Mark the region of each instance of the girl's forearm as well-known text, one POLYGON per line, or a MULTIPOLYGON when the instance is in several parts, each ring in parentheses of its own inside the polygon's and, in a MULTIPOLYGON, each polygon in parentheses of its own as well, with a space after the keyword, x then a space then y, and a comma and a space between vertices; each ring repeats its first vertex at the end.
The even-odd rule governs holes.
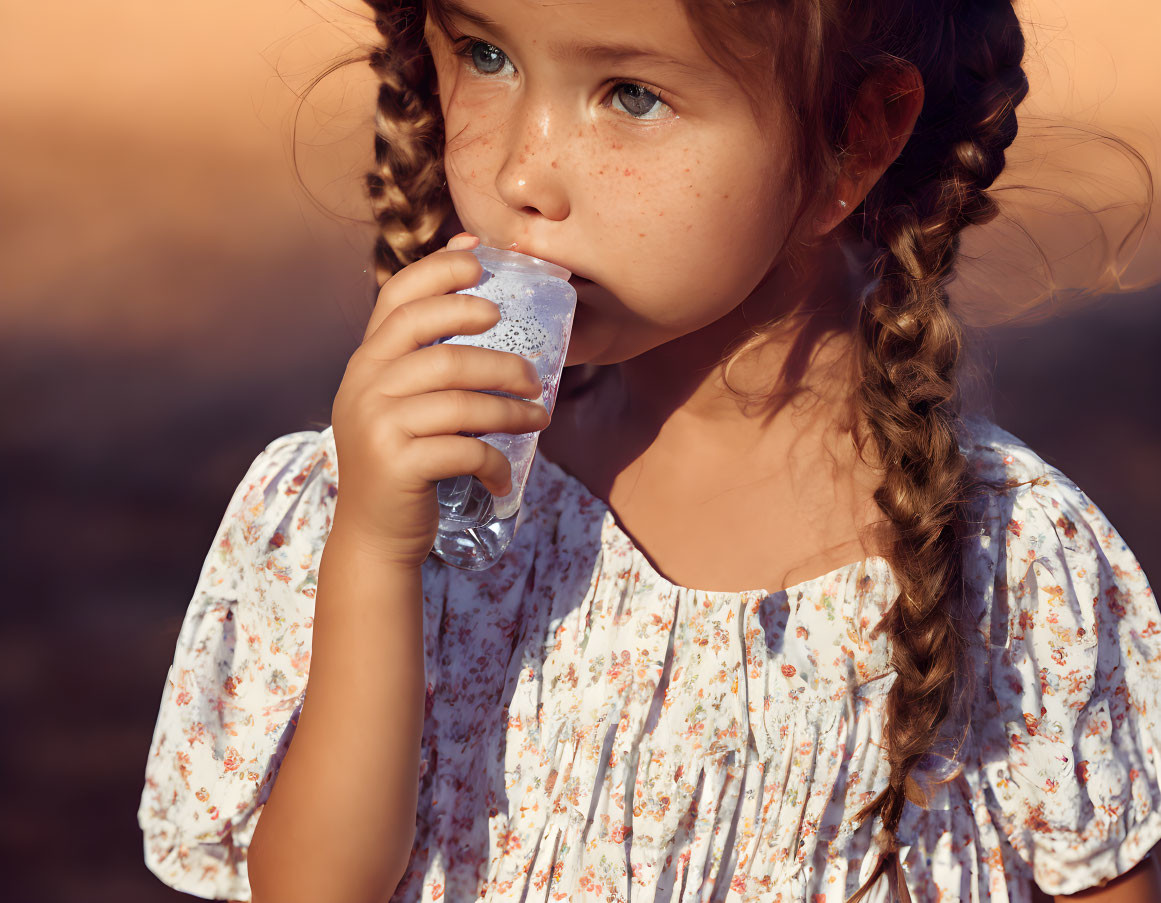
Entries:
POLYGON ((254 903, 317 903, 380 903, 392 894, 406 867, 414 839, 420 743, 425 703, 422 621, 422 582, 419 569, 386 563, 359 545, 357 536, 343 534, 336 521, 320 563, 309 682, 296 730, 254 834, 248 861, 254 903))

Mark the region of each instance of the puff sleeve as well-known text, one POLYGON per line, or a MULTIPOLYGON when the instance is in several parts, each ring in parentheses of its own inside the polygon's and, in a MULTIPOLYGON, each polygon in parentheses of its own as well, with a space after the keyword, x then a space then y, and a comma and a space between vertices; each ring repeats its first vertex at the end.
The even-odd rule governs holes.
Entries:
POLYGON ((1161 837, 1161 625, 1156 599, 1138 562, 1106 518, 1068 477, 1041 463, 1042 473, 1009 493, 997 550, 995 593, 990 619, 984 693, 978 693, 973 721, 980 740, 982 785, 987 808, 1017 854, 1030 866, 1037 885, 1048 894, 1069 894, 1105 883, 1138 863, 1161 837))
POLYGON ((273 441, 253 462, 232 497, 203 566, 179 634, 174 659, 168 673, 148 758, 137 821, 143 832, 146 866, 166 884, 197 897, 250 900, 245 854, 259 814, 290 741, 304 694, 309 666, 317 568, 330 526, 338 479, 329 431, 293 433, 273 441))

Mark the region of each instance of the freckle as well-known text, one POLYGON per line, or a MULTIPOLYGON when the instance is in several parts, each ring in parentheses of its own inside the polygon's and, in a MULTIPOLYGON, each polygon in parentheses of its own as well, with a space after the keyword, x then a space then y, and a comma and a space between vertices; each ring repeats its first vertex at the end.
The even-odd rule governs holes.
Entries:
POLYGON ((700 192, 696 192, 695 196, 698 198, 702 197, 700 192))
POLYGON ((604 175, 605 173, 606 172, 602 169, 603 170, 599 170, 598 173, 600 175, 604 175))
POLYGON ((728 193, 722 195, 722 199, 729 199, 729 195, 728 193))

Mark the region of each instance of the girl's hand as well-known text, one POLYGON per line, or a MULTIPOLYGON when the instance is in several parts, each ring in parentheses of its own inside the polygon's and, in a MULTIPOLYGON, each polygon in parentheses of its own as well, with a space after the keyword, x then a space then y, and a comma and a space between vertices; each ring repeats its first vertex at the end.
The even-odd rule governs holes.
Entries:
POLYGON ((448 344, 425 347, 444 336, 484 333, 500 320, 499 308, 489 300, 453 293, 476 284, 483 270, 467 249, 475 247, 479 239, 461 232, 442 249, 400 270, 381 288, 362 343, 351 356, 332 408, 332 427, 338 453, 339 492, 333 529, 384 561, 418 568, 434 545, 438 522, 435 483, 444 478, 472 474, 497 497, 510 491, 511 469, 505 455, 480 439, 457 433, 526 433, 545 429, 551 418, 539 399, 543 388, 534 364, 516 353, 448 344), (506 398, 471 390, 497 390, 537 401, 506 398))

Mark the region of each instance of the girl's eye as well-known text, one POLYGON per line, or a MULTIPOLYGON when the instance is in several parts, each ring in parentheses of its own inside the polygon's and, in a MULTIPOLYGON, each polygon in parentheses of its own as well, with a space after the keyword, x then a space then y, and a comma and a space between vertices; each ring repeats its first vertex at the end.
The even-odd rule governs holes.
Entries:
POLYGON ((509 61, 504 52, 495 46, 479 40, 472 39, 464 43, 463 47, 456 52, 469 59, 476 70, 482 74, 491 75, 501 72, 509 61))
MULTIPOLYGON (((612 95, 612 106, 637 119, 648 120, 663 118, 671 108, 663 101, 658 93, 648 90, 642 85, 630 82, 622 82, 615 85, 612 95)), ((501 73, 513 64, 500 48, 479 39, 464 37, 455 42, 455 53, 469 61, 471 66, 480 74, 489 76, 501 73)))
POLYGON ((665 110, 669 109, 668 105, 663 102, 659 95, 646 89, 641 85, 633 83, 621 83, 615 87, 613 94, 614 106, 628 113, 635 118, 642 119, 654 119, 663 118, 665 110))

